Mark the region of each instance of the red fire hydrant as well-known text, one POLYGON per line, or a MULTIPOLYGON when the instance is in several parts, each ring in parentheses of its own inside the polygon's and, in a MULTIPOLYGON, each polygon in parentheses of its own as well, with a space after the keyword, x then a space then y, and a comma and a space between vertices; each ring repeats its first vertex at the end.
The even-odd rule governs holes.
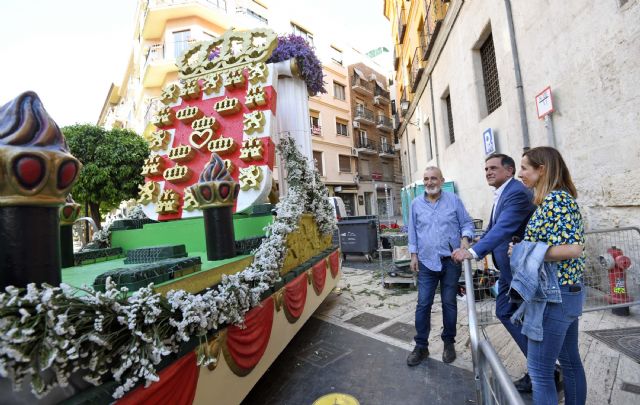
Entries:
POLYGON ((607 300, 609 304, 620 304, 632 301, 632 297, 627 293, 627 289, 625 272, 631 265, 631 259, 623 254, 623 251, 614 246, 613 246, 607 250, 607 254, 600 255, 600 262, 603 267, 608 269, 609 273, 610 292, 607 296, 607 300))

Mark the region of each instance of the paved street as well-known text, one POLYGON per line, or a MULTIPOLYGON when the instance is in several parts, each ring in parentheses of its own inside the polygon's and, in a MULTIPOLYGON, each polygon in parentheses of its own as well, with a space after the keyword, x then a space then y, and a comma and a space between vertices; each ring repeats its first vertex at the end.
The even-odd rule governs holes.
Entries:
MULTIPOLYGON (((405 360, 413 345, 416 290, 405 285, 382 288, 378 260, 368 264, 363 258, 349 256, 343 267, 343 276, 339 284, 340 289, 329 296, 305 326, 254 389, 244 403, 251 404, 258 398, 263 398, 259 403, 278 404, 310 404, 317 398, 329 392, 341 392, 353 395, 363 404, 389 404, 401 399, 405 404, 442 403, 452 404, 475 403, 475 397, 470 344, 465 300, 458 300, 458 335, 456 345, 458 357, 450 366, 441 362, 443 346, 439 336, 442 327, 441 308, 438 294, 433 307, 430 343, 430 359, 414 369, 406 366, 405 360)), ((640 326, 640 311, 632 309, 630 317, 617 317, 609 311, 588 312, 583 315, 581 322, 580 348, 588 378, 588 404, 602 404, 606 403, 627 404, 637 403, 640 398, 634 387, 640 386, 640 364, 591 336, 586 331, 640 326)), ((485 333, 500 356, 509 374, 515 378, 521 376, 525 369, 525 360, 500 324, 485 326, 485 333)), ((476 308, 486 316, 491 314, 491 304, 480 302, 476 308)), ((524 396, 525 401, 530 403, 530 396, 524 396)), ((389 263, 382 261, 383 269, 389 263)))

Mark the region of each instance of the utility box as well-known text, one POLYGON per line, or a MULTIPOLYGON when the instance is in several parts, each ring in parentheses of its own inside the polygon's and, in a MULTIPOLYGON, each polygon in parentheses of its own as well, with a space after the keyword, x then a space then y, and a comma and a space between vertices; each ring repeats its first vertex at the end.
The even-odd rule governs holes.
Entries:
POLYGON ((353 216, 347 217, 338 222, 338 226, 340 238, 341 250, 345 259, 347 254, 358 254, 365 255, 370 262, 371 256, 377 250, 378 238, 377 220, 376 216, 353 216))

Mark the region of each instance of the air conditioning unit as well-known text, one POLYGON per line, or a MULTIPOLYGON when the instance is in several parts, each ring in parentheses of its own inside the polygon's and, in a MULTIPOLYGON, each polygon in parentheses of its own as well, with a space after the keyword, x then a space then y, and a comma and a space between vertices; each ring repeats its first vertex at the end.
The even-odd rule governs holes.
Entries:
POLYGON ((353 127, 356 128, 360 128, 360 123, 356 121, 353 121, 353 127))
POLYGON ((351 155, 354 156, 358 156, 358 152, 356 148, 351 148, 351 155))

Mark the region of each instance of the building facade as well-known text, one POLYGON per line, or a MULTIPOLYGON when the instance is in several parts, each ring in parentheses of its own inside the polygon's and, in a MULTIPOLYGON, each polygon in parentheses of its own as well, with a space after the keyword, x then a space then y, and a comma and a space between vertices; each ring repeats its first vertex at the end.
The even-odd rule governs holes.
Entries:
POLYGON ((349 80, 349 90, 351 102, 353 141, 353 154, 357 156, 357 178, 359 182, 357 197, 358 215, 366 215, 379 214, 381 218, 392 217, 400 214, 400 190, 402 186, 402 180, 400 172, 399 156, 396 151, 393 133, 393 125, 390 115, 391 110, 388 80, 385 76, 363 63, 357 63, 348 66, 349 80))
POLYGON ((629 0, 561 2, 544 4, 495 0, 476 2, 457 0, 406 1, 386 0, 383 10, 391 22, 396 48, 396 95, 399 123, 397 133, 400 139, 406 186, 421 182, 423 168, 432 164, 441 167, 447 181, 451 179, 473 217, 488 219, 492 204, 492 191, 484 179, 484 158, 491 149, 511 155, 518 163, 523 149, 550 144, 559 149, 568 164, 579 192, 578 201, 586 218, 587 229, 640 225, 640 166, 637 162, 640 155, 637 130, 640 121, 639 74, 640 1, 629 0), (553 112, 545 118, 539 118, 539 113, 552 100, 553 112))

